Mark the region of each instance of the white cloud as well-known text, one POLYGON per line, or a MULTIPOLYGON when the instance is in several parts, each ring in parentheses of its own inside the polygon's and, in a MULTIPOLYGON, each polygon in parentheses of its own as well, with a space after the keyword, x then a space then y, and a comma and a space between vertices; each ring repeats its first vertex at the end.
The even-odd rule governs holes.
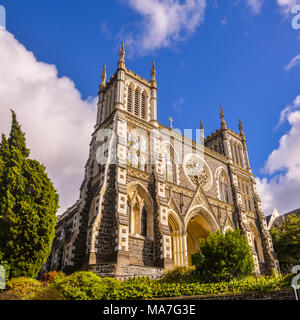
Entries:
POLYGON ((226 17, 225 17, 219 22, 223 25, 226 25, 227 23, 228 22, 226 17))
POLYGON ((27 144, 31 151, 31 157, 40 161, 46 166, 48 174, 54 183, 60 195, 60 213, 68 206, 72 205, 78 197, 80 184, 83 178, 84 166, 87 159, 89 142, 95 119, 95 107, 96 101, 91 99, 83 100, 73 81, 66 77, 58 77, 56 66, 37 61, 33 54, 29 51, 8 32, 0 29, 0 133, 9 133, 11 121, 10 108, 15 109, 18 120, 26 134, 27 144))
MULTIPOLYGON (((291 13, 291 10, 293 6, 300 4, 300 0, 275 0, 277 4, 281 10, 284 15, 287 16, 291 13)), ((247 0, 247 4, 251 9, 254 14, 259 14, 261 11, 264 0, 247 0)))
POLYGON ((258 190, 262 197, 262 202, 265 213, 270 214, 275 207, 278 208, 279 212, 284 213, 300 207, 300 200, 299 196, 300 184, 300 95, 298 95, 292 104, 288 106, 281 112, 280 123, 286 120, 288 121, 291 127, 288 133, 282 136, 279 142, 279 147, 270 154, 267 160, 265 167, 266 172, 269 174, 270 178, 257 178, 258 190))
POLYGON ((282 10, 282 12, 286 15, 288 15, 290 13, 293 6, 300 4, 300 0, 276 0, 277 2, 277 3, 282 10))
POLYGON ((263 3, 263 0, 247 0, 247 3, 248 5, 251 9, 254 14, 259 14, 261 12, 261 8, 263 3))
POLYGON ((289 63, 285 68, 286 71, 290 71, 291 69, 300 63, 300 54, 298 55, 293 58, 292 59, 289 63))
POLYGON ((112 37, 112 35, 109 27, 108 26, 108 25, 106 21, 103 21, 100 25, 100 31, 103 36, 107 39, 111 39, 112 37))
POLYGON ((205 0, 186 0, 182 3, 177 0, 127 0, 129 6, 142 15, 143 19, 139 28, 143 30, 134 35, 125 35, 126 44, 142 55, 143 54, 163 47, 167 47, 179 41, 184 39, 195 31, 196 27, 200 25, 203 21, 205 12, 206 2, 205 0))
POLYGON ((184 98, 182 97, 180 97, 178 101, 174 102, 173 101, 172 107, 174 112, 180 114, 181 114, 183 110, 182 108, 184 104, 184 98))

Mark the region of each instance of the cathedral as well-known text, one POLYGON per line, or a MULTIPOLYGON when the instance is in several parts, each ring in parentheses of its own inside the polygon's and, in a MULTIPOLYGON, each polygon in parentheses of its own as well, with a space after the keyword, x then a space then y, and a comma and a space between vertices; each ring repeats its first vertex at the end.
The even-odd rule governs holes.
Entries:
POLYGON ((205 138, 201 121, 196 141, 172 128, 172 118, 168 128, 157 121, 157 87, 155 67, 152 63, 150 82, 126 68, 124 43, 122 44, 117 70, 107 82, 105 66, 101 75, 96 123, 91 138, 88 160, 85 167, 85 175, 80 190, 79 200, 63 214, 59 217, 51 253, 42 271, 61 270, 68 273, 80 270, 89 270, 99 275, 124 279, 135 276, 159 277, 166 270, 179 266, 190 266, 191 256, 199 247, 199 239, 207 237, 209 233, 219 231, 223 233, 239 228, 245 236, 251 248, 256 274, 271 274, 275 267, 279 272, 279 266, 256 187, 256 183, 249 162, 246 140, 242 124, 239 118, 239 134, 227 127, 222 106, 220 108, 221 127, 205 138))

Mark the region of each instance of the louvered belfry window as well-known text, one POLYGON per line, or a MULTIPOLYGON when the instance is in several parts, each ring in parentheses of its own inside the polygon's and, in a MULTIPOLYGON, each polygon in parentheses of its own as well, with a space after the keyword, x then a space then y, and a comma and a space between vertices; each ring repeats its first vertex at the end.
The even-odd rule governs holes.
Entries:
POLYGON ((127 105, 127 110, 128 112, 132 112, 132 89, 130 86, 128 89, 127 105))
POLYGON ((146 97, 144 91, 142 95, 141 111, 141 115, 142 119, 146 119, 146 97))
POLYGON ((137 89, 135 92, 135 97, 134 110, 134 114, 137 116, 139 116, 139 92, 137 89))

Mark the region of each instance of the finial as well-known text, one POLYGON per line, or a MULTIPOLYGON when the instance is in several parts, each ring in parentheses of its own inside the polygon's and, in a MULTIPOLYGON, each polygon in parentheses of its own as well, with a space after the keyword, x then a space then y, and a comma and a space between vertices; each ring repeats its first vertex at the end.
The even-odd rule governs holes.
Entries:
POLYGON ((227 127, 224 117, 224 114, 223 109, 221 104, 220 106, 220 110, 221 124, 221 129, 226 129, 227 127))
POLYGON ((239 122, 239 129, 241 133, 243 131, 243 127, 242 123, 240 119, 240 117, 238 118, 239 122))
POLYGON ((154 62, 152 62, 151 75, 151 80, 155 80, 156 74, 155 66, 154 62))
POLYGON ((243 131, 243 127, 242 123, 240 119, 240 117, 238 118, 239 122, 239 125, 240 135, 243 136, 241 137, 245 139, 245 135, 243 131))
POLYGON ((173 123, 174 121, 172 117, 168 117, 170 118, 168 119, 170 122, 170 128, 173 129, 173 123))
POLYGON ((224 114, 223 109, 221 104, 220 107, 220 115, 221 119, 224 119, 224 114))
POLYGON ((203 144, 204 144, 204 140, 205 138, 204 133, 204 129, 203 124, 201 119, 200 121, 200 143, 203 144))
POLYGON ((106 74, 106 67, 104 64, 103 69, 101 75, 101 86, 105 86, 107 77, 106 74))
POLYGON ((122 42, 120 50, 120 61, 125 62, 125 53, 124 42, 122 42))

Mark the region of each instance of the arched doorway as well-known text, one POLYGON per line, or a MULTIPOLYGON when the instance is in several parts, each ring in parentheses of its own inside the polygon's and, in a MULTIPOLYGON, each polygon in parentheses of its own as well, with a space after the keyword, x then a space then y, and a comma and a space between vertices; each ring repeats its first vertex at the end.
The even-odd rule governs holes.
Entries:
POLYGON ((199 211, 189 215, 189 218, 186 226, 187 242, 187 248, 188 264, 191 265, 192 263, 191 255, 199 250, 199 240, 203 238, 207 238, 210 232, 214 232, 219 229, 217 224, 211 216, 207 213, 199 212, 199 211))

